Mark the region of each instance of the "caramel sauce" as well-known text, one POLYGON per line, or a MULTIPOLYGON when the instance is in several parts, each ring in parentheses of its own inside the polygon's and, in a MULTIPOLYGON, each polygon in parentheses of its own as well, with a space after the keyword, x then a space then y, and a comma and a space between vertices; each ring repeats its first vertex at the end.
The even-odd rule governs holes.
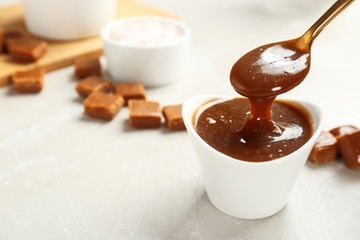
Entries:
POLYGON ((310 69, 310 51, 297 48, 298 39, 265 45, 257 48, 246 54, 237 61, 231 70, 230 79, 233 88, 240 94, 249 99, 236 99, 209 105, 196 120, 195 127, 199 135, 211 146, 219 151, 237 159, 248 161, 266 161, 275 159, 291 153, 301 147, 312 136, 312 128, 309 115, 290 105, 274 101, 277 95, 289 91, 303 81, 310 69))
POLYGON ((231 71, 230 78, 231 83, 235 90, 240 94, 251 99, 258 98, 273 98, 280 94, 290 90, 302 82, 310 70, 310 50, 301 50, 297 47, 298 39, 295 39, 287 41, 275 43, 262 46, 255 49, 246 54, 235 63, 231 71))
POLYGON ((244 128, 249 122, 249 118, 251 115, 252 107, 248 99, 244 98, 236 98, 231 100, 215 100, 208 103, 199 108, 194 118, 194 123, 195 129, 199 136, 213 148, 223 153, 236 159, 248 161, 259 162, 272 160, 290 154, 299 148, 308 141, 312 134, 312 126, 311 119, 306 110, 283 101, 275 101, 271 110, 271 118, 281 130, 281 134, 273 134, 267 139, 263 138, 259 140, 253 137, 266 132, 269 127, 272 128, 272 123, 268 122, 269 125, 256 124, 246 130, 246 134, 244 134, 244 128))

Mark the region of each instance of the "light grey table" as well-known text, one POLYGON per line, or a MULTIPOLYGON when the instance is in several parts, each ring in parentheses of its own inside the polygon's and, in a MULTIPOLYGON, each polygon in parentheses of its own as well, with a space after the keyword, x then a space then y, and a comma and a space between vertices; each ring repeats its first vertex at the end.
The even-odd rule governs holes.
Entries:
MULTIPOLYGON (((186 132, 170 132, 163 128, 152 130, 134 130, 128 125, 128 109, 123 108, 113 121, 105 122, 84 116, 81 101, 74 90, 76 83, 72 66, 46 75, 44 90, 38 95, 19 95, 10 87, 0 88, 0 240, 87 239, 132 239, 136 240, 165 239, 200 239, 209 240, 232 239, 325 239, 360 239, 360 170, 348 170, 340 160, 323 166, 306 164, 286 207, 277 215, 261 220, 241 220, 223 214, 211 205, 204 189, 201 172, 186 132)), ((229 83, 229 72, 233 63, 243 54, 253 48, 266 43, 298 37, 334 2, 329 0, 310 1, 280 0, 275 1, 255 0, 179 0, 175 1, 157 0, 143 0, 143 2, 173 13, 189 24, 193 32, 191 52, 187 72, 181 81, 164 87, 147 89, 148 99, 160 101, 162 105, 182 103, 191 96, 202 94, 219 94, 236 96, 229 83)), ((360 3, 356 2, 325 29, 313 45, 312 69, 306 80, 291 92, 284 94, 281 98, 308 100, 317 103, 325 111, 327 130, 340 124, 352 124, 360 126, 360 83, 359 79, 360 3)), ((0 0, 1 6, 14 1, 0 0)))

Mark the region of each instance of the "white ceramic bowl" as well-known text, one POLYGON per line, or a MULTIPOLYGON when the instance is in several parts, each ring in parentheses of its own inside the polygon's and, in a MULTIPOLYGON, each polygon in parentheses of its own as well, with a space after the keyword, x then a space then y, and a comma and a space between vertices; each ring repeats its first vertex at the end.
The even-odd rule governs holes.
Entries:
POLYGON ((24 13, 26 26, 29 32, 37 36, 53 40, 72 40, 84 38, 97 35, 105 24, 114 19, 116 11, 117 0, 23 0, 24 13))
POLYGON ((199 96, 189 99, 184 103, 182 111, 184 123, 190 136, 201 168, 206 190, 209 198, 213 205, 221 211, 232 216, 245 219, 256 219, 270 216, 280 211, 285 205, 301 170, 306 161, 311 150, 323 127, 324 121, 323 115, 320 109, 316 106, 310 103, 304 102, 298 102, 308 110, 313 120, 313 134, 307 143, 293 153, 275 160, 264 162, 250 162, 238 160, 228 156, 210 147, 196 132, 193 125, 193 115, 201 105, 209 101, 219 98, 232 98, 220 96, 199 96))
POLYGON ((107 62, 108 69, 112 79, 115 82, 140 82, 147 86, 157 86, 169 83, 181 79, 186 67, 186 63, 188 55, 190 38, 191 34, 189 27, 184 23, 167 17, 151 16, 139 16, 121 19, 114 21, 108 24, 102 29, 101 34, 104 44, 104 52, 107 62), (114 28, 131 21, 157 21, 161 23, 171 24, 177 27, 183 34, 174 41, 149 45, 144 45, 128 43, 123 43, 116 41, 109 36, 114 28))

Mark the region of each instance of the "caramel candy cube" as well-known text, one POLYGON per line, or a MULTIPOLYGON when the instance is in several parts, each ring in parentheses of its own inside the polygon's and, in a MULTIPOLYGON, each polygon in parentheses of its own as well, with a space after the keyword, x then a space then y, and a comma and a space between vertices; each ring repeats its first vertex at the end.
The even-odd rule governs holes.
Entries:
POLYGON ((347 167, 351 169, 354 169, 360 166, 360 130, 357 131, 350 134, 343 135, 342 137, 338 139, 338 143, 339 149, 342 155, 344 160, 347 167))
MULTIPOLYGON (((344 125, 342 126, 341 126, 331 129, 329 132, 336 137, 337 141, 338 140, 344 136, 344 135, 353 133, 354 132, 358 130, 360 130, 356 127, 351 125, 344 125)), ((338 145, 337 147, 337 154, 340 158, 341 154, 338 145)))
POLYGON ((42 90, 43 86, 44 73, 43 70, 39 69, 34 69, 32 70, 15 72, 12 77, 12 80, 16 91, 24 93, 29 93, 38 92, 42 90))
POLYGON ((125 100, 125 104, 127 105, 129 100, 131 99, 135 99, 146 100, 146 94, 144 86, 142 83, 123 83, 119 84, 115 84, 114 88, 115 94, 117 94, 123 96, 125 100))
POLYGON ((331 134, 328 132, 323 131, 320 135, 318 139, 317 139, 313 148, 310 154, 309 159, 312 163, 318 164, 327 163, 335 159, 337 155, 337 141, 335 137, 331 134))
POLYGON ((344 125, 342 126, 341 126, 331 129, 330 132, 332 134, 336 137, 340 137, 346 134, 350 134, 358 130, 360 130, 356 127, 351 125, 344 125))
MULTIPOLYGON (((24 37, 22 33, 14 30, 3 31, 2 46, 3 46, 2 49, 5 51, 3 52, 8 52, 8 45, 11 40, 20 39, 24 37)), ((0 50, 1 53, 1 48, 0 50)))
POLYGON ((76 89, 80 96, 84 98, 88 97, 91 93, 95 91, 106 92, 110 92, 112 88, 112 83, 109 81, 105 79, 98 76, 93 75, 86 78, 82 80, 77 84, 76 89))
POLYGON ((124 104, 124 100, 121 96, 112 94, 95 91, 95 92, 91 93, 88 98, 84 101, 85 114, 86 114, 91 117, 100 118, 104 119, 109 120, 113 119, 115 116, 120 110, 124 104))
POLYGON ((129 108, 129 115, 130 125, 136 128, 156 128, 160 127, 161 123, 161 113, 160 104, 157 102, 141 100, 129 100, 128 104, 129 108))
POLYGON ((182 116, 182 104, 178 105, 171 105, 163 107, 163 113, 165 120, 166 125, 169 129, 174 130, 185 130, 185 127, 182 116))
POLYGON ((93 75, 97 75, 100 76, 101 74, 101 67, 100 62, 98 58, 80 57, 79 57, 75 59, 75 76, 79 79, 89 76, 93 75))
POLYGON ((26 61, 35 61, 39 59, 40 57, 44 55, 47 50, 47 43, 44 41, 40 41, 33 39, 29 39, 21 38, 19 39, 14 39, 9 41, 8 43, 8 47, 9 55, 13 58, 17 60, 26 61))

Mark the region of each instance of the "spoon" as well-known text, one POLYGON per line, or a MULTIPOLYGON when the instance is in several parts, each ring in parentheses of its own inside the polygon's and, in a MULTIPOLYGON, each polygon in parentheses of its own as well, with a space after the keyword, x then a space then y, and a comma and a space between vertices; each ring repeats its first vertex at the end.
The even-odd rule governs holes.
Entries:
POLYGON ((278 95, 290 90, 302 82, 310 70, 310 61, 311 57, 310 52, 313 41, 325 27, 329 23, 341 12, 355 0, 338 0, 299 38, 286 41, 268 44, 257 48, 249 52, 239 59, 234 65, 230 74, 230 80, 233 87, 238 93, 246 97, 254 99, 274 98, 278 95))

